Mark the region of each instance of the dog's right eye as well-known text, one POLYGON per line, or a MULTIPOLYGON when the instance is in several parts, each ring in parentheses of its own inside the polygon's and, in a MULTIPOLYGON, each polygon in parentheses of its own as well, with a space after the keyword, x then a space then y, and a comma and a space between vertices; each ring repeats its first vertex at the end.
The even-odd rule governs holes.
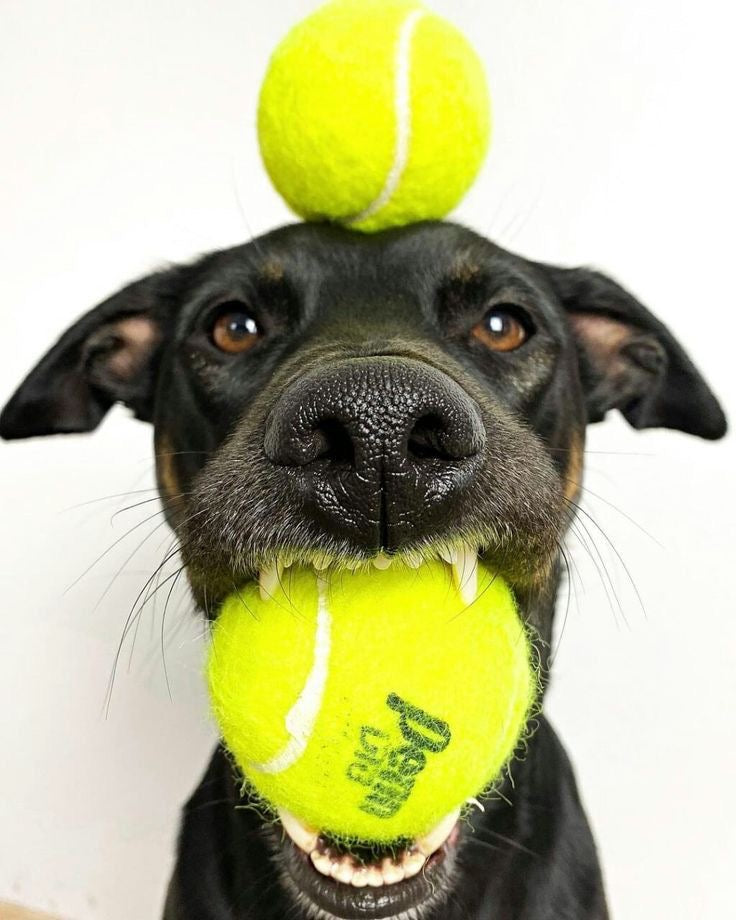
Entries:
POLYGON ((262 331, 260 325, 244 303, 236 301, 222 305, 213 323, 211 334, 212 341, 218 349, 229 354, 239 354, 249 350, 262 338, 262 331))

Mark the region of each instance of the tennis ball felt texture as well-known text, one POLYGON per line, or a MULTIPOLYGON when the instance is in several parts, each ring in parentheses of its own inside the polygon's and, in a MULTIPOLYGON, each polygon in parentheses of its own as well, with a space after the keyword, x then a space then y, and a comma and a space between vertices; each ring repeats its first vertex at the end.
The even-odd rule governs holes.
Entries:
POLYGON ((332 220, 365 232, 420 220, 442 218, 459 202, 474 180, 487 151, 490 134, 490 101, 482 65, 470 44, 457 29, 415 0, 333 0, 294 27, 273 53, 259 96, 258 129, 263 162, 276 188, 295 212, 307 220, 332 220))
POLYGON ((271 806, 288 810, 312 828, 345 840, 384 843, 423 835, 469 798, 478 795, 497 779, 523 733, 538 688, 529 641, 507 584, 480 566, 477 600, 468 607, 463 601, 444 563, 427 563, 415 572, 395 563, 389 570, 334 574, 324 582, 312 570, 293 568, 285 571, 282 587, 265 602, 254 585, 226 599, 215 623, 208 667, 212 705, 224 740, 251 787, 271 806))

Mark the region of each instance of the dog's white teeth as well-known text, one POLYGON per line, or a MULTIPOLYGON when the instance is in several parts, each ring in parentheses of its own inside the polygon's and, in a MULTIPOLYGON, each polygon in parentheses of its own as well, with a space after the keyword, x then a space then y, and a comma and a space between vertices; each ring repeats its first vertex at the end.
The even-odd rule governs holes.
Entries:
POLYGON ((381 866, 376 865, 368 866, 368 885, 372 887, 379 887, 386 884, 381 866))
POLYGON ((426 859, 437 851, 448 839, 453 830, 456 825, 460 815, 460 809, 456 809, 445 817, 440 823, 427 834, 416 841, 416 849, 421 852, 426 859))
POLYGON ((371 561, 374 567, 379 570, 385 570, 389 568, 392 563, 392 559, 384 554, 379 554, 371 561))
MULTIPOLYGON (((430 849, 430 844, 420 842, 403 851, 394 858, 386 857, 380 862, 366 865, 358 862, 348 853, 338 854, 318 844, 308 855, 315 869, 323 875, 344 884, 359 888, 392 885, 417 875, 424 867, 428 858, 419 845, 430 849)), ((446 819, 432 833, 433 839, 439 836, 441 827, 444 838, 431 852, 435 851, 446 840, 455 824, 459 811, 446 819)))
POLYGON ((312 855, 316 850, 318 839, 318 833, 306 827, 302 822, 289 812, 283 809, 278 809, 278 816, 284 829, 290 838, 296 845, 300 849, 306 853, 312 855))
POLYGON ((381 868, 382 874, 385 884, 394 884, 404 879, 404 870, 403 865, 387 857, 382 860, 381 868))
POLYGON ((315 849, 310 854, 311 861, 317 870, 324 875, 330 877, 333 863, 329 856, 325 853, 315 849))
POLYGON ((456 559, 452 565, 454 580, 464 602, 469 605, 475 601, 477 593, 477 578, 478 556, 477 549, 465 546, 458 550, 456 559))
POLYGON ((361 888, 368 886, 369 876, 368 868, 361 866, 354 869, 350 884, 355 887, 361 888))
POLYGON ((354 872, 354 866, 351 860, 344 858, 333 860, 330 873, 331 877, 344 884, 350 884, 352 880, 354 872))
POLYGON ((266 600, 273 597, 280 583, 283 570, 283 564, 279 559, 276 562, 265 567, 259 572, 259 588, 261 599, 266 600))
POLYGON ((427 858, 417 849, 413 848, 405 852, 401 860, 404 873, 404 879, 408 879, 418 874, 424 866, 427 858))
POLYGON ((415 556, 409 555, 403 558, 405 563, 410 569, 419 569, 422 564, 422 560, 421 556, 415 556))
POLYGON ((314 559, 313 564, 314 568, 318 571, 324 571, 330 565, 330 560, 328 556, 324 555, 323 556, 319 556, 314 559))

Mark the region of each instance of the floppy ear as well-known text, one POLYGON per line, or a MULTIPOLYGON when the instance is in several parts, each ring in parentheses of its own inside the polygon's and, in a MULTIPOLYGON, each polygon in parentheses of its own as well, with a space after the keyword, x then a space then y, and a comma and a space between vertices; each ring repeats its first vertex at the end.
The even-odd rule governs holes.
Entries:
POLYGON ((547 274, 566 310, 578 345, 582 382, 586 397, 589 422, 601 421, 609 410, 617 408, 634 428, 667 427, 709 439, 718 439, 725 434, 727 425, 724 414, 716 398, 683 349, 664 325, 637 300, 610 278, 589 269, 563 269, 546 267, 547 274))
POLYGON ((161 342, 164 335, 167 315, 171 313, 171 287, 177 268, 148 276, 127 286, 79 319, 58 341, 41 360, 16 391, 0 415, 0 437, 10 439, 61 433, 89 432, 95 429, 111 406, 119 401, 131 408, 137 418, 151 421, 154 388, 161 342))

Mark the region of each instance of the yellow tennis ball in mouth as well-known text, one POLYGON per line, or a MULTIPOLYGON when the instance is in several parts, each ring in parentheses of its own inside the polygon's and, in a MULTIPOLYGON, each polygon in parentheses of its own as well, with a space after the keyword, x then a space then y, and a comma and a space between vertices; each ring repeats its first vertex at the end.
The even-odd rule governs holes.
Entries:
POLYGON ((261 90, 258 115, 259 140, 264 164, 276 188, 295 212, 308 220, 333 220, 365 232, 420 220, 442 218, 457 205, 474 180, 486 154, 490 136, 490 101, 482 65, 470 44, 457 29, 415 0, 332 0, 294 27, 273 53, 261 90))
POLYGON ((483 566, 479 566, 477 600, 467 606, 444 563, 428 562, 415 571, 395 563, 388 571, 336 572, 326 576, 304 568, 288 568, 274 596, 264 601, 254 584, 226 599, 214 626, 208 669, 212 705, 225 743, 250 784, 272 807, 289 811, 309 827, 343 840, 385 843, 422 836, 498 778, 523 733, 538 687, 531 646, 508 585, 483 566))

